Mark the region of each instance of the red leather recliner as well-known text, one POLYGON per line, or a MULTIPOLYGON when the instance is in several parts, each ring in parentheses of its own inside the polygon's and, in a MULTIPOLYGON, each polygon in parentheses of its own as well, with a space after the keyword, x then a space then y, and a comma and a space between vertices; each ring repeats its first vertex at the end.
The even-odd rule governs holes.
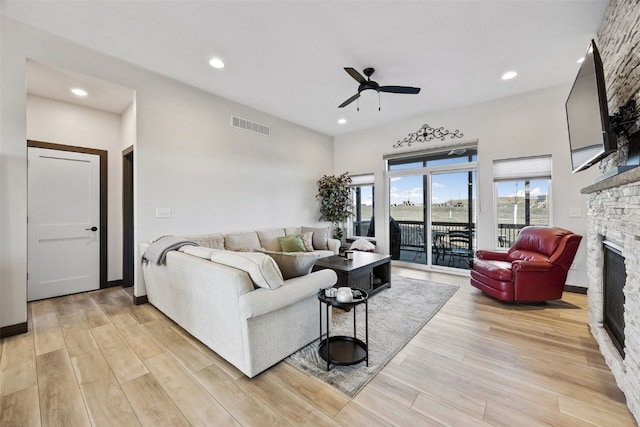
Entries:
POLYGON ((540 302, 562 298, 563 290, 568 271, 573 261, 582 237, 562 228, 543 226, 529 226, 522 229, 512 247, 506 252, 477 250, 471 273, 471 284, 485 293, 499 300, 507 302, 540 302))

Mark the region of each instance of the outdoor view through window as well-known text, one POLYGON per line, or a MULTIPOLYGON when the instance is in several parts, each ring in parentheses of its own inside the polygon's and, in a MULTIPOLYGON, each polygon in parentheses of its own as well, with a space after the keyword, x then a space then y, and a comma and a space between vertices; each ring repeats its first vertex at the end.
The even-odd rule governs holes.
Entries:
POLYGON ((477 151, 474 146, 424 154, 419 157, 404 159, 393 159, 388 161, 390 227, 389 226, 390 251, 392 258, 407 262, 455 268, 469 269, 475 246, 476 200, 476 171, 477 151))

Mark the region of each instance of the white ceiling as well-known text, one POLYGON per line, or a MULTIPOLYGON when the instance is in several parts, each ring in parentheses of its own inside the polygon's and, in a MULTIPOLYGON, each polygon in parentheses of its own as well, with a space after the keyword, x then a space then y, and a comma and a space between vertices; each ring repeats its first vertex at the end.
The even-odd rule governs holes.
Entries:
POLYGON ((321 1, 34 1, 0 0, 2 14, 93 48, 160 74, 269 113, 329 135, 340 135, 426 114, 513 95, 573 81, 578 69, 577 59, 583 54, 602 21, 608 0, 548 1, 537 0, 471 1, 321 1), (342 110, 336 107, 356 92, 358 84, 342 69, 348 66, 361 70, 366 67, 376 68, 373 79, 382 85, 404 85, 422 87, 419 95, 381 94, 378 112, 378 96, 362 97, 358 113, 355 102, 342 110), (228 66, 221 70, 212 69, 207 62, 214 56, 222 57, 228 66), (518 70, 518 78, 504 82, 499 78, 506 70, 518 70), (338 125, 338 118, 347 118, 348 124, 338 125))

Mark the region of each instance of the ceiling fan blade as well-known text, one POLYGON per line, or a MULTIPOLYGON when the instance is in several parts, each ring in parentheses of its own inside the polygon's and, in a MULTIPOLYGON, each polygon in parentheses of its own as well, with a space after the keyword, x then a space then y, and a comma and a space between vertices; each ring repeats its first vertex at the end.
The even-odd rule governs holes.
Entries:
POLYGON ((380 92, 394 93, 407 94, 417 94, 419 93, 421 89, 420 88, 404 86, 382 86, 379 88, 380 92))
POLYGON ((339 104, 338 108, 342 108, 348 105, 360 97, 360 93, 357 93, 345 101, 340 105, 339 104))
POLYGON ((357 81, 361 84, 363 84, 367 82, 367 81, 358 71, 353 68, 349 67, 346 67, 343 69, 357 81))

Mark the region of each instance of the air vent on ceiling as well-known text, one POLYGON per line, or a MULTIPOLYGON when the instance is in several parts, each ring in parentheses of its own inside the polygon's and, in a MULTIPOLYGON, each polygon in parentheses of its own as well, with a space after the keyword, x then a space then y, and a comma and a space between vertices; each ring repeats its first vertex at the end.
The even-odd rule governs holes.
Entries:
POLYGON ((270 127, 254 122, 231 115, 231 125, 234 127, 258 133, 263 135, 270 136, 270 127))

